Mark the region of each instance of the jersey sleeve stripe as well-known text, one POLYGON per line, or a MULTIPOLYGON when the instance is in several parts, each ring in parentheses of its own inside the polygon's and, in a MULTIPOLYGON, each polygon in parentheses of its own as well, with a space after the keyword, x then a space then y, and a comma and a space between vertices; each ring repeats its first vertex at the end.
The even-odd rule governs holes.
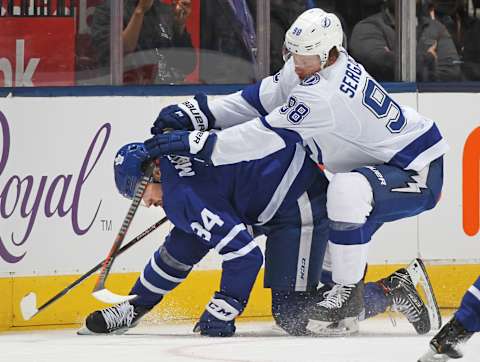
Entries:
POLYGON ((271 126, 268 122, 266 118, 267 117, 261 117, 259 118, 264 126, 274 132, 282 138, 284 142, 288 145, 299 143, 303 143, 303 140, 301 136, 296 132, 295 131, 283 128, 279 128, 271 126))
POLYGON ((226 254, 222 255, 223 261, 227 261, 235 259, 244 256, 257 247, 257 243, 253 240, 245 246, 240 249, 236 251, 230 252, 226 254))
POLYGON ((154 259, 155 258, 151 258, 150 263, 152 268, 158 275, 167 280, 176 283, 180 283, 184 281, 186 279, 184 278, 177 278, 170 275, 163 271, 158 265, 154 259))
POLYGON ((215 247, 215 252, 220 253, 223 248, 238 235, 241 231, 246 230, 245 224, 241 223, 243 224, 238 224, 233 227, 229 232, 215 247))
POLYGON ((447 142, 443 138, 441 141, 426 150, 413 160, 405 169, 410 170, 420 171, 426 166, 434 160, 444 155, 449 149, 447 142))
POLYGON ((167 294, 170 291, 162 289, 155 286, 146 280, 143 270, 140 276, 140 281, 143 286, 147 289, 153 293, 163 295, 167 294))
POLYGON ((202 93, 201 93, 194 95, 194 98, 197 102, 202 113, 207 117, 209 125, 208 129, 210 129, 214 128, 215 124, 215 118, 208 105, 208 99, 206 95, 202 93))
POLYGON ((417 138, 393 156, 393 157, 388 163, 395 166, 405 169, 421 154, 437 144, 443 140, 442 136, 434 122, 431 127, 423 134, 417 138))
POLYGON ((258 82, 252 85, 250 85, 244 88, 241 94, 244 99, 254 108, 256 109, 261 116, 266 116, 268 113, 262 104, 260 98, 260 91, 261 81, 258 82))
POLYGON ((480 290, 478 289, 473 285, 469 287, 468 292, 471 293, 480 303, 480 290))

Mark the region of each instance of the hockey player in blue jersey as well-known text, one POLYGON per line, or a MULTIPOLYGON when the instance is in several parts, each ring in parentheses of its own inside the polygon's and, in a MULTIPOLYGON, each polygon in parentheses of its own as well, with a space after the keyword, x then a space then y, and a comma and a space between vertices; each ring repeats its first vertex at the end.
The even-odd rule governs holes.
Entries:
POLYGON ((210 101, 202 94, 181 104, 169 106, 161 111, 152 129, 153 137, 145 142, 148 150, 155 157, 167 154, 176 154, 199 158, 215 166, 262 158, 292 144, 301 143, 309 150, 310 156, 333 174, 327 191, 327 209, 330 225, 328 248, 331 254, 333 287, 323 300, 317 304, 316 319, 336 322, 347 319, 356 319, 363 309, 363 294, 374 295, 379 301, 386 297, 380 288, 371 287, 364 292, 363 276, 371 238, 383 223, 417 215, 434 207, 439 199, 443 181, 443 157, 448 147, 436 124, 413 109, 398 103, 342 48, 343 32, 338 17, 318 9, 310 9, 298 17, 285 36, 285 65, 279 73, 231 95, 210 101), (166 128, 186 131, 162 132, 166 128), (208 132, 212 128, 223 129, 217 133, 208 132))
MULTIPOLYGON (((210 301, 197 326, 201 333, 210 336, 231 336, 235 330, 234 320, 246 305, 252 285, 263 260, 261 253, 248 229, 257 234, 265 234, 267 238, 265 257, 265 286, 272 289, 272 313, 277 325, 293 336, 319 333, 309 325, 310 314, 324 289, 317 290, 328 233, 325 203, 326 179, 301 146, 293 145, 261 160, 220 167, 205 167, 182 157, 162 158, 156 173, 156 182, 148 185, 143 198, 146 206, 162 206, 174 227, 162 246, 156 251, 130 292, 138 296, 135 300, 90 313, 78 334, 107 333, 121 333, 132 327, 168 293, 185 279, 192 268, 213 247, 223 258, 221 288, 210 301)), ((366 317, 382 312, 390 306, 405 314, 419 333, 427 333, 431 324, 428 310, 417 293, 409 275, 420 274, 402 269, 377 282, 366 284, 388 291, 388 300, 380 306, 366 295, 366 317)), ((148 157, 143 144, 133 143, 122 147, 115 157, 114 167, 116 187, 123 196, 131 198, 137 183, 143 174, 141 166, 148 157)), ((421 269, 419 262, 412 264, 421 269)))
POLYGON ((432 349, 419 359, 419 362, 439 362, 446 361, 450 359, 458 359, 463 357, 463 353, 460 349, 461 344, 469 340, 475 332, 480 332, 480 276, 467 291, 462 300, 460 307, 455 313, 451 320, 434 336, 430 342, 430 348, 432 349))
MULTIPOLYGON (((325 203, 327 181, 324 175, 310 159, 302 146, 293 145, 261 160, 220 167, 208 167, 184 157, 161 157, 155 183, 148 184, 143 199, 147 206, 161 206, 174 227, 147 264, 130 293, 137 295, 136 299, 90 314, 79 334, 106 333, 119 333, 136 325, 141 317, 162 300, 163 296, 180 284, 199 261, 213 248, 223 259, 220 287, 208 304, 196 327, 202 334, 212 336, 232 336, 235 331, 235 319, 245 307, 258 272, 263 263, 263 255, 252 234, 263 234, 267 237, 265 257, 265 286, 272 289, 272 312, 278 324, 290 334, 308 334, 306 327, 309 319, 304 315, 315 300, 328 233, 325 203)), ((117 189, 124 196, 132 198, 135 188, 143 174, 141 166, 149 157, 142 143, 134 143, 122 147, 115 157, 114 168, 117 189)))

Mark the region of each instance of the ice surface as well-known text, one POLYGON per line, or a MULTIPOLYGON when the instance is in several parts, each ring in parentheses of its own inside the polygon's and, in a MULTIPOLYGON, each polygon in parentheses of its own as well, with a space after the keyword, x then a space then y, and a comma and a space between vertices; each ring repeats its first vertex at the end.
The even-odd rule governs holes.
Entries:
MULTIPOLYGON (((415 362, 425 351, 433 332, 426 336, 417 336, 409 323, 402 319, 397 321, 396 328, 385 318, 362 321, 360 334, 354 337, 336 338, 290 337, 275 329, 272 321, 258 322, 237 322, 237 335, 232 338, 211 338, 198 336, 192 333, 193 321, 179 324, 164 323, 158 324, 144 323, 124 335, 104 336, 78 336, 73 329, 46 331, 8 332, 0 334, 0 361, 11 362, 143 362, 228 361, 238 362, 251 361, 272 361, 367 362, 415 362)), ((465 357, 462 362, 480 361, 480 337, 477 333, 465 346, 465 357)))

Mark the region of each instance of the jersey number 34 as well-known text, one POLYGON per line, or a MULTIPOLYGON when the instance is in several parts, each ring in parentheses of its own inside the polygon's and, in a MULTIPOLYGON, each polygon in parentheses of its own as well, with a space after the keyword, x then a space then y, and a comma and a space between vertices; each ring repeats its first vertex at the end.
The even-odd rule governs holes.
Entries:
POLYGON ((362 103, 379 119, 386 121, 386 128, 392 133, 397 133, 401 132, 407 123, 400 107, 373 79, 367 77, 367 81, 363 90, 363 96, 362 103))
POLYGON ((201 216, 203 225, 198 222, 191 223, 191 227, 194 232, 200 237, 209 242, 211 238, 210 230, 216 225, 221 226, 225 223, 220 217, 209 210, 205 208, 201 212, 201 216))

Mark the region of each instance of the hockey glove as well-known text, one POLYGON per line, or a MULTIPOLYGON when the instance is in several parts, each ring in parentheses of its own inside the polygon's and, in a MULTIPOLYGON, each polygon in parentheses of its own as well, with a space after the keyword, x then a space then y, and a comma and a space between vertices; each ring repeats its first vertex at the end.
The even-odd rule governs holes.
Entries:
POLYGON ((214 337, 229 337, 233 335, 236 329, 235 324, 235 319, 243 310, 243 304, 235 299, 220 293, 217 291, 207 305, 206 309, 195 326, 193 332, 199 332, 203 335, 214 337))
POLYGON ((167 106, 168 107, 163 108, 155 121, 151 131, 153 135, 162 134, 166 129, 181 130, 198 130, 203 131, 213 128, 215 121, 213 114, 209 111, 206 94, 200 93, 193 98, 179 104, 167 106))
POLYGON ((186 131, 175 131, 168 133, 156 135, 146 141, 145 142, 145 146, 151 158, 157 158, 164 155, 175 155, 191 157, 210 163, 214 145, 217 136, 206 131, 194 131, 190 132, 186 131))

